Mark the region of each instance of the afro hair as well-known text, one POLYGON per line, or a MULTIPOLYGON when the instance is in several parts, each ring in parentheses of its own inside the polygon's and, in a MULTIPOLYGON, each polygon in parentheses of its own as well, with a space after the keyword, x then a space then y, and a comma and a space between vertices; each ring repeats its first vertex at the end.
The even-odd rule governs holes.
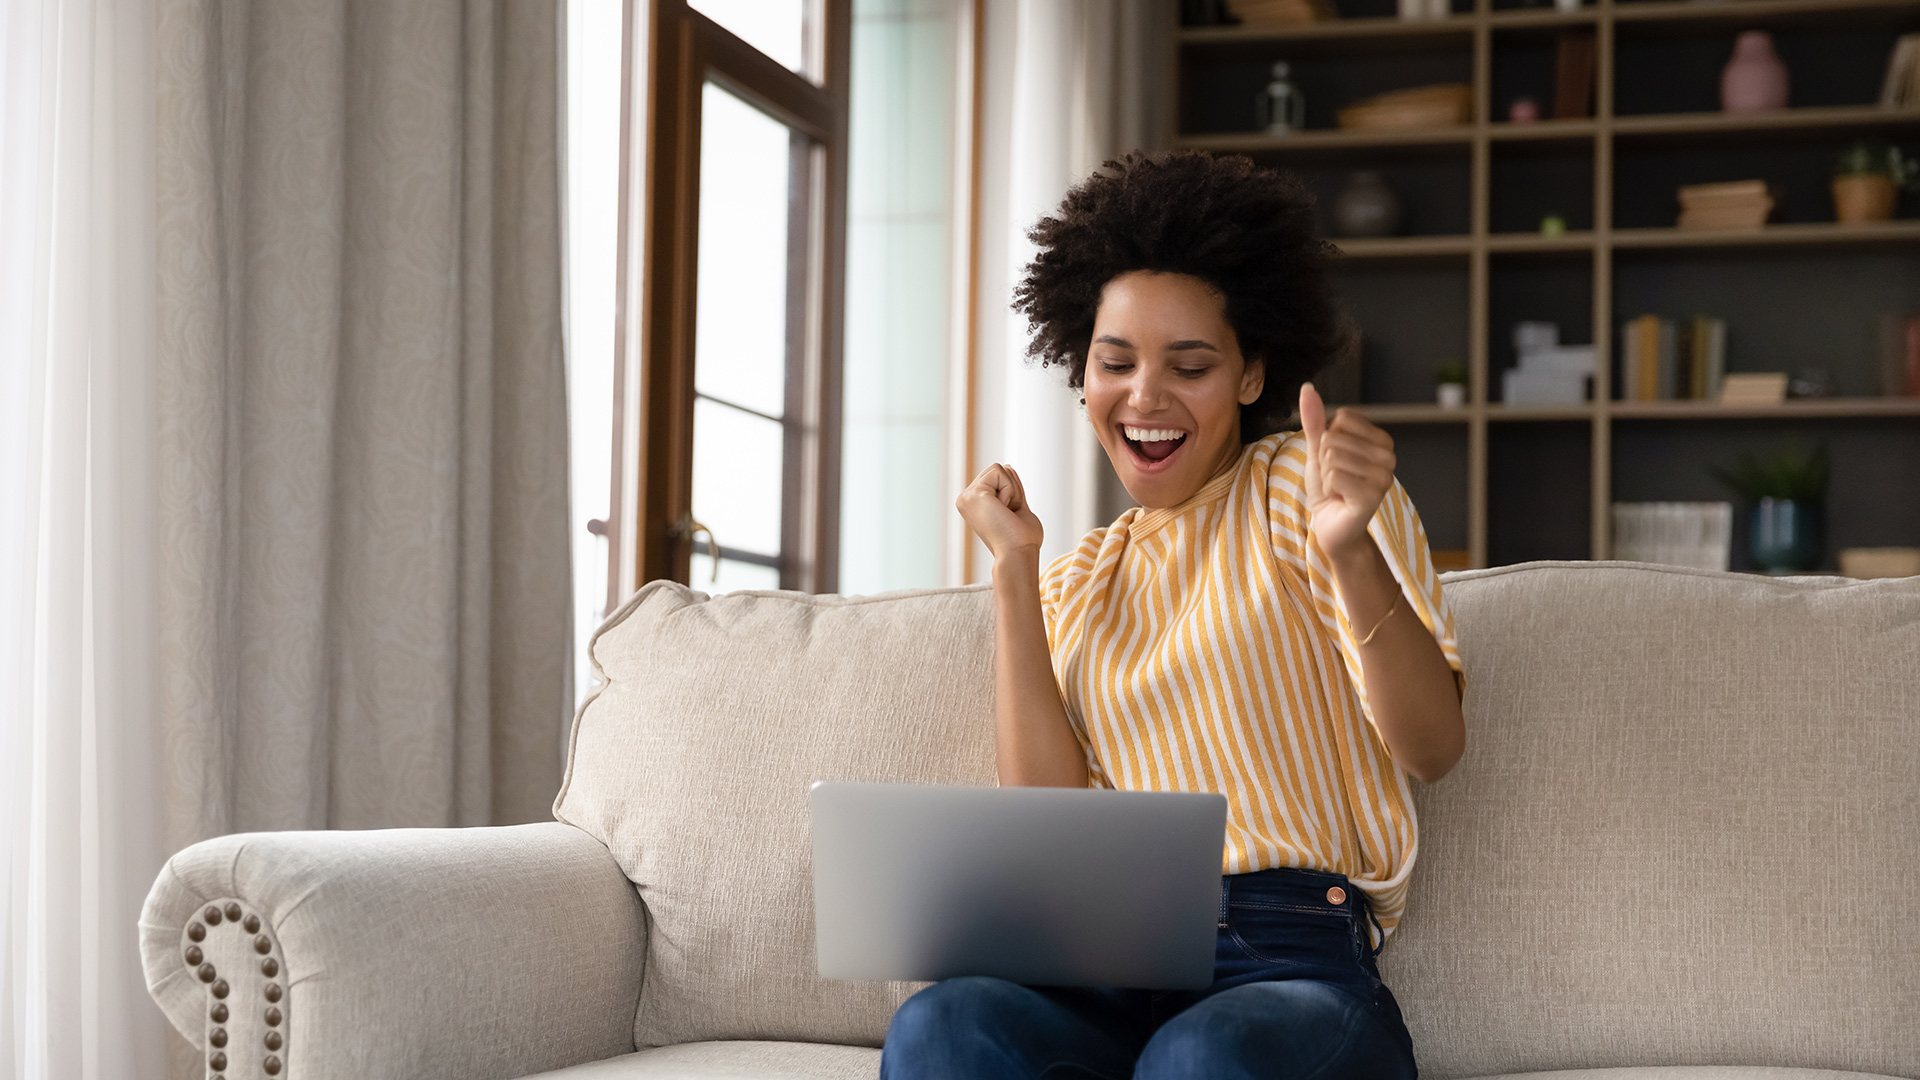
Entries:
POLYGON ((1014 294, 1014 309, 1026 315, 1035 330, 1028 352, 1043 366, 1066 366, 1069 386, 1082 388, 1095 317, 1106 283, 1133 270, 1183 274, 1202 280, 1223 299, 1225 317, 1245 358, 1265 363, 1265 386, 1258 400, 1241 408, 1242 440, 1247 443, 1280 430, 1293 412, 1300 386, 1340 357, 1357 339, 1337 303, 1326 270, 1333 248, 1315 235, 1312 194, 1292 175, 1259 167, 1246 157, 1175 151, 1159 153, 1135 152, 1106 164, 1069 192, 1056 213, 1040 220, 1027 234, 1039 249, 1014 294))

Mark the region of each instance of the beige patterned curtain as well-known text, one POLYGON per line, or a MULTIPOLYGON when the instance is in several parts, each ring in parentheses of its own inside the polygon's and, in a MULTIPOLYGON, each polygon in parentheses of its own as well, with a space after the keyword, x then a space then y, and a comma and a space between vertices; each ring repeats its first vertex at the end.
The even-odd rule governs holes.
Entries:
POLYGON ((558 21, 552 0, 159 0, 159 332, 162 723, 171 844, 242 830, 484 825, 549 818, 569 707, 566 422, 561 320, 558 21))

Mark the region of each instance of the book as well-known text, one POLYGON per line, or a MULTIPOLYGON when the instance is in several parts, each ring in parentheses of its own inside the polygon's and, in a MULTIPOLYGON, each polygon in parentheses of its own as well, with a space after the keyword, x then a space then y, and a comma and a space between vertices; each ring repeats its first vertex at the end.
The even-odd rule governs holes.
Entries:
POLYGON ((1898 38, 1890 56, 1878 103, 1885 108, 1909 108, 1920 107, 1920 33, 1907 33, 1898 38))
POLYGON ((1786 373, 1743 373, 1725 375, 1718 403, 1729 406, 1778 405, 1784 401, 1789 377, 1786 373))
POLYGON ((1569 31, 1558 36, 1556 58, 1556 79, 1553 117, 1557 119, 1582 119, 1590 116, 1596 63, 1595 35, 1590 31, 1569 31))

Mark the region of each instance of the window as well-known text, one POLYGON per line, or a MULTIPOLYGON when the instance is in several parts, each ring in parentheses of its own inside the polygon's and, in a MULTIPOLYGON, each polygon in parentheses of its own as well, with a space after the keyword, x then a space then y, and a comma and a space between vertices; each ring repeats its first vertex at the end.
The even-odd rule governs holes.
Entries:
POLYGON ((626 140, 644 139, 640 183, 623 186, 619 398, 631 448, 621 454, 614 529, 631 530, 624 582, 671 578, 710 588, 771 587, 831 592, 838 570, 841 319, 846 159, 848 0, 658 0, 652 5, 647 64, 628 63, 628 78, 646 79, 646 122, 628 118, 626 140))

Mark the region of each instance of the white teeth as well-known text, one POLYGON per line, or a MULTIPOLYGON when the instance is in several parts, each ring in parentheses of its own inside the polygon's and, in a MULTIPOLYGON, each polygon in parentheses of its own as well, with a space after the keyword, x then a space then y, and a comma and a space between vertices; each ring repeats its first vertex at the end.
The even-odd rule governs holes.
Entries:
POLYGON ((1184 437, 1185 432, 1171 429, 1152 429, 1123 425, 1123 430, 1127 438, 1137 442, 1147 442, 1173 440, 1184 437))

